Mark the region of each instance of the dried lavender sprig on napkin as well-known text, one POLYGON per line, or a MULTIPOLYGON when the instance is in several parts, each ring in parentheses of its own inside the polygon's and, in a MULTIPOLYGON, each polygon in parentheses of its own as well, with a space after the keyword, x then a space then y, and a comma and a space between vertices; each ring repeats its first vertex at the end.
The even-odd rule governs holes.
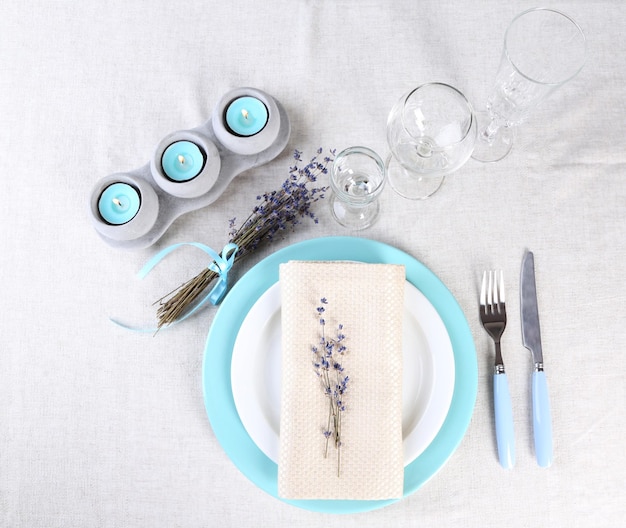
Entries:
POLYGON ((323 392, 329 402, 327 424, 323 431, 325 439, 325 446, 324 457, 328 458, 329 441, 332 437, 337 453, 337 477, 341 475, 341 449, 342 445, 341 426, 341 416, 346 408, 343 400, 350 380, 349 376, 344 374, 344 368, 340 362, 347 348, 344 343, 343 324, 338 325, 335 337, 328 336, 325 331, 326 323, 324 315, 328 301, 325 297, 320 299, 321 305, 316 308, 318 318, 321 328, 321 336, 318 345, 312 346, 310 350, 314 353, 313 365, 315 373, 320 380, 323 392))
MULTIPOLYGON (((299 166, 302 162, 302 152, 294 150, 295 165, 289 169, 289 176, 279 189, 256 196, 259 203, 239 228, 235 228, 235 219, 230 220, 229 242, 236 244, 238 248, 234 261, 236 263, 252 253, 260 244, 273 241, 278 233, 301 223, 301 218, 311 218, 316 224, 318 220, 312 210, 312 205, 324 196, 325 186, 309 188, 308 185, 316 182, 319 176, 328 172, 328 166, 333 161, 336 150, 332 149, 328 155, 322 156, 323 149, 319 148, 315 156, 305 166, 299 166)), ((171 324, 182 318, 202 293, 219 275, 214 271, 206 267, 201 273, 158 300, 157 319, 158 328, 171 324)), ((230 255, 221 255, 225 258, 230 255)))

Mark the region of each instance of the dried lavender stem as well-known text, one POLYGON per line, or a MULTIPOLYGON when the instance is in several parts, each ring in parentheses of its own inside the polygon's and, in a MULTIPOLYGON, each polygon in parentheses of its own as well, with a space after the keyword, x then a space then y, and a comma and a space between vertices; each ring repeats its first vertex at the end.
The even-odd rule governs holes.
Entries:
MULTIPOLYGON (((332 414, 332 401, 333 400, 329 399, 329 410, 327 427, 327 431, 330 431, 331 420, 332 414)), ((327 458, 328 456, 328 451, 330 435, 327 435, 326 438, 325 453, 324 457, 327 458)))
MULTIPOLYGON (((337 477, 341 477, 341 442, 337 442, 337 477)), ((338 426, 341 427, 341 415, 340 413, 338 420, 339 424, 338 426)))
POLYGON ((186 310, 210 284, 217 276, 217 273, 207 268, 192 279, 188 281, 175 291, 176 293, 166 301, 162 302, 157 312, 158 324, 159 328, 165 325, 170 324, 178 319, 182 314, 186 310))

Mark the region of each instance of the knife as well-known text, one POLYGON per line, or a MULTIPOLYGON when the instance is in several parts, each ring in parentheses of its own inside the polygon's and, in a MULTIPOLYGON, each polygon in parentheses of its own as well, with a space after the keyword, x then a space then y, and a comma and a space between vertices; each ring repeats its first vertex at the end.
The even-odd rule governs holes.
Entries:
POLYGON ((534 262, 534 254, 528 250, 523 257, 522 264, 520 286, 522 338, 524 346, 532 353, 534 368, 532 376, 532 394, 533 428, 535 451, 538 464, 542 467, 550 467, 553 457, 552 428, 549 397, 543 361, 537 301, 534 262))

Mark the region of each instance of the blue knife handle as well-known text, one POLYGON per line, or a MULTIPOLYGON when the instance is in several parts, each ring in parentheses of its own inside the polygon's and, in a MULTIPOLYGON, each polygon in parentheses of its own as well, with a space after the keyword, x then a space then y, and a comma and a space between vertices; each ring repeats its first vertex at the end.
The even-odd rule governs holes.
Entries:
POLYGON ((533 422, 534 440, 536 456, 539 466, 548 468, 552 463, 553 458, 552 435, 552 428, 550 408, 546 377, 544 371, 534 371, 532 378, 532 394, 533 422))
POLYGON ((513 467, 515 463, 515 446, 513 422, 512 409, 510 393, 506 374, 502 372, 494 374, 494 403, 496 434, 499 460, 502 467, 509 469, 513 467))

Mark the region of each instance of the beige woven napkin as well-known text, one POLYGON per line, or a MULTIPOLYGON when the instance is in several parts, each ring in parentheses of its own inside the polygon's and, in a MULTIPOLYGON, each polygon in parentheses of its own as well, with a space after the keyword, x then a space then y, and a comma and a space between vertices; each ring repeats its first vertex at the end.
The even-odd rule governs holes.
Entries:
POLYGON ((282 334, 282 381, 278 491, 281 497, 289 499, 344 499, 371 500, 401 498, 403 493, 402 390, 402 326, 404 305, 405 271, 403 266, 346 262, 323 262, 293 261, 280 266, 282 334), (347 349, 339 359, 344 370, 340 375, 350 377, 342 399, 346 409, 341 414, 341 445, 338 452, 331 437, 325 458, 326 440, 323 432, 328 429, 329 401, 315 372, 313 346, 318 345, 322 333, 317 311, 321 298, 326 298, 324 332, 327 337, 336 336, 339 323, 346 338, 341 342, 347 349))

